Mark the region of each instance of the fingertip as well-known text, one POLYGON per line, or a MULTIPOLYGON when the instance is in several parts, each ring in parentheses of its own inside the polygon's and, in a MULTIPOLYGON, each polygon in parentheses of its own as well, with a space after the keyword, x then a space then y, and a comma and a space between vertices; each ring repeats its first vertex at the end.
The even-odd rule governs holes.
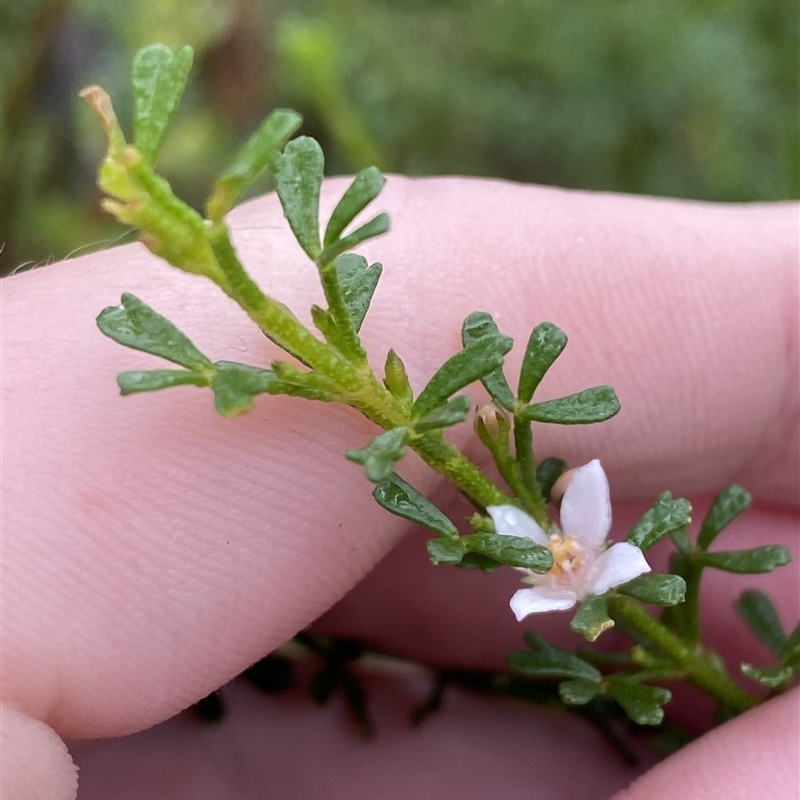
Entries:
POLYGON ((693 800, 715 800, 722 797, 732 800, 751 798, 796 798, 800 789, 800 767, 798 757, 798 690, 794 690, 748 712, 723 726, 712 731, 653 768, 622 792, 614 796, 613 800, 668 800, 676 796, 693 800))
POLYGON ((32 718, 5 704, 0 704, 0 737, 2 741, 2 769, 0 773, 0 797, 10 800, 76 800, 78 785, 78 770, 61 738, 47 724, 32 718))

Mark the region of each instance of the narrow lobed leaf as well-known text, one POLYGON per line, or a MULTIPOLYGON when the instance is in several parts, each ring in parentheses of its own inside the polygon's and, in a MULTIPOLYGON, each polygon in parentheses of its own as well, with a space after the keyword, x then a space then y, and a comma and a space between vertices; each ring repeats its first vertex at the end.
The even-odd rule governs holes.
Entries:
POLYGON ((567 336, 562 330, 552 323, 544 322, 534 328, 527 343, 520 374, 518 396, 519 400, 524 404, 529 403, 535 391, 545 374, 567 345, 567 336))
POLYGON ((561 682, 558 687, 560 699, 567 705, 583 705, 591 701, 598 693, 600 686, 599 682, 582 678, 579 678, 561 682))
POLYGON ((582 603, 570 624, 571 629, 583 635, 587 640, 592 642, 596 640, 602 632, 614 626, 614 621, 608 616, 607 600, 605 596, 590 595, 582 603))
POLYGON ((426 414, 417 421, 414 426, 417 432, 439 429, 457 424, 467 419, 471 405, 471 399, 465 395, 460 395, 449 401, 444 405, 426 414))
POLYGON ((97 325, 104 334, 115 341, 130 348, 157 355, 192 371, 201 372, 210 370, 213 365, 176 326, 132 294, 124 293, 121 298, 122 307, 108 307, 101 312, 97 319, 97 325))
POLYGON ((797 671, 800 666, 800 623, 798 623, 788 637, 780 655, 782 665, 788 666, 797 671))
POLYGON ((382 272, 382 266, 379 262, 368 266, 367 260, 361 256, 354 254, 344 254, 335 259, 335 266, 339 283, 342 289, 345 303, 356 333, 359 331, 367 312, 382 272))
POLYGON ((222 361, 215 364, 216 372, 211 383, 215 398, 215 407, 223 417, 232 417, 247 412, 254 406, 254 396, 264 393, 277 393, 276 389, 280 382, 273 371, 239 363, 222 361))
POLYGON ((352 250, 362 243, 370 239, 375 238, 387 232, 390 226, 390 218, 386 213, 382 213, 343 238, 326 247, 316 259, 319 264, 327 264, 333 261, 340 255, 352 250))
POLYGON ((434 531, 445 537, 453 538, 458 536, 458 531, 454 523, 434 504, 394 472, 388 478, 377 485, 373 491, 373 496, 378 504, 391 513, 434 531))
POLYGON ((514 567, 524 568, 539 573, 547 572, 553 565, 553 556, 548 548, 537 544, 529 538, 485 533, 476 533, 460 538, 466 550, 486 556, 499 563, 514 567))
POLYGON ((443 366, 439 369, 419 395, 414 405, 414 414, 418 419, 443 404, 454 394, 485 375, 492 372, 502 365, 504 355, 510 350, 513 343, 509 337, 500 336, 495 338, 487 338, 470 345, 447 360, 443 366))
POLYGON ((642 575, 620 586, 616 590, 623 594, 633 597, 643 602, 666 607, 678 604, 684 601, 686 589, 686 582, 681 576, 669 574, 651 573, 642 575))
POLYGON ((756 589, 748 589, 742 593, 734 605, 735 609, 758 639, 770 649, 775 655, 780 656, 786 644, 788 637, 784 631, 777 612, 768 596, 756 589))
POLYGON ((553 486, 566 468, 566 461, 555 457, 550 457, 542 461, 537 468, 536 473, 536 477, 540 491, 545 502, 549 502, 553 486))
POLYGON ((385 363, 385 373, 384 384, 391 394, 402 403, 403 406, 409 413, 413 405, 413 394, 404 364, 394 350, 390 348, 385 363))
POLYGON ((790 667, 783 666, 760 668, 748 663, 742 663, 740 666, 742 673, 753 680, 771 689, 775 689, 785 685, 790 681, 793 675, 793 671, 790 667))
POLYGON ((531 676, 576 679, 584 679, 599 683, 602 675, 594 666, 569 652, 555 647, 533 631, 526 631, 524 635, 525 641, 532 652, 522 651, 513 651, 509 656, 509 667, 512 671, 531 676))
POLYGON ((671 699, 671 693, 664 688, 645 685, 638 682, 634 679, 617 676, 611 676, 606 683, 609 693, 620 705, 631 719, 638 724, 645 725, 656 725, 662 722, 664 713, 661 707, 671 699))
POLYGON ((261 124, 244 145, 234 159, 232 164, 223 172, 217 180, 207 204, 207 214, 212 221, 220 221, 235 204, 244 191, 267 169, 274 163, 281 149, 302 124, 302 118, 297 112, 286 109, 275 109, 261 124))
POLYGON ((299 244, 312 260, 316 260, 322 251, 319 234, 319 199, 324 169, 324 158, 321 147, 313 138, 303 136, 290 141, 281 153, 275 159, 273 167, 276 189, 288 222, 299 244))
MULTIPOLYGON (((335 399, 335 387, 329 379, 311 370, 304 370, 290 363, 277 360, 272 363, 272 369, 279 381, 270 382, 268 390, 270 394, 282 394, 300 397, 311 400, 328 402, 335 399)), ((231 364, 235 362, 218 362, 217 366, 223 364, 231 364)))
POLYGON ((135 108, 134 125, 134 143, 142 155, 151 166, 155 164, 170 124, 184 92, 193 60, 192 47, 185 46, 176 52, 161 44, 154 44, 139 50, 134 58, 132 70, 132 82, 135 108))
POLYGON ((435 565, 446 564, 460 564, 465 553, 462 543, 459 539, 440 538, 438 539, 432 539, 427 541, 427 547, 430 559, 435 565))
POLYGON ((491 573, 497 570, 503 565, 493 559, 476 552, 466 552, 458 566, 467 569, 478 569, 487 573, 491 573))
POLYGON ((751 495, 740 486, 734 484, 723 489, 715 499, 704 519, 698 537, 698 546, 703 549, 707 549, 721 531, 750 506, 752 499, 751 495))
POLYGON ((791 560, 791 554, 787 548, 779 545, 769 545, 746 550, 707 552, 698 557, 698 561, 705 566, 716 568, 728 572, 740 574, 756 574, 770 572, 776 568, 788 564, 791 560))
POLYGON ((132 371, 120 373, 117 377, 117 381, 123 396, 138 393, 154 391, 181 385, 210 386, 210 378, 206 375, 184 370, 153 370, 151 371, 132 371))
POLYGON ((345 229, 364 208, 377 197, 385 184, 385 178, 376 167, 372 166, 359 172, 343 195, 333 212, 327 226, 324 238, 324 244, 326 248, 337 241, 345 229))
POLYGON ((653 505, 634 526, 627 536, 625 540, 644 551, 650 548, 664 536, 671 532, 688 526, 691 521, 691 505, 689 501, 681 498, 675 499, 670 492, 664 492, 653 505))
POLYGON ((597 386, 572 395, 526 406, 517 413, 518 417, 523 420, 559 424, 588 424, 605 421, 618 413, 621 406, 613 388, 609 386, 597 386))
POLYGON ((377 483, 387 480, 393 471, 395 463, 405 455, 405 446, 412 431, 406 427, 396 427, 388 430, 378 435, 367 445, 363 448, 355 450, 349 450, 346 455, 349 460, 364 465, 367 476, 370 481, 377 483))
MULTIPOLYGON (((462 343, 465 348, 479 341, 486 339, 503 337, 491 315, 486 312, 473 312, 465 320, 462 326, 462 343)), ((509 411, 513 411, 516 404, 516 399, 508 384, 501 367, 482 377, 481 381, 487 391, 497 405, 509 411)))

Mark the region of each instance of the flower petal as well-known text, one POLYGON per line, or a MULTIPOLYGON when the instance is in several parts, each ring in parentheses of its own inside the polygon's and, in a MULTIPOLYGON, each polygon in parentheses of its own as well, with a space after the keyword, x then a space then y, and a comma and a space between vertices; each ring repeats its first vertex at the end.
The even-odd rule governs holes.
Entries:
POLYGON ((549 539, 536 521, 526 513, 514 506, 507 505, 489 506, 487 510, 494 523, 496 533, 502 535, 511 535, 531 539, 537 544, 545 546, 549 543, 549 539))
POLYGON ((541 586, 517 590, 511 599, 510 606, 518 621, 522 621, 529 614, 563 610, 567 610, 576 604, 577 596, 572 590, 558 587, 541 586))
POLYGON ((603 594, 611 588, 627 582, 651 569, 642 552, 639 548, 627 542, 622 542, 616 544, 598 556, 588 573, 583 585, 584 593, 599 595, 603 594))
POLYGON ((562 529, 566 535, 573 537, 586 548, 597 548, 605 541, 611 526, 611 511, 608 482, 599 460, 596 459, 576 470, 562 500, 560 512, 562 529))

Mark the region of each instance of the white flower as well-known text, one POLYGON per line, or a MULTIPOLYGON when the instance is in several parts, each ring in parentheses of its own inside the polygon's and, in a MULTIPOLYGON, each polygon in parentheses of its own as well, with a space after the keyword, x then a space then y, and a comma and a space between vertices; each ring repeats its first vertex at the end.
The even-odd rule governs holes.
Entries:
POLYGON ((509 604, 518 621, 534 613, 568 609, 590 595, 600 595, 650 570, 641 549, 624 541, 607 548, 605 541, 611 526, 611 511, 607 478, 598 460, 594 460, 575 471, 562 499, 560 516, 562 532, 547 535, 534 519, 518 508, 509 505, 493 506, 487 509, 494 522, 496 534, 524 537, 549 548, 555 563, 548 573, 540 574, 525 570, 524 582, 533 586, 516 591, 509 604))

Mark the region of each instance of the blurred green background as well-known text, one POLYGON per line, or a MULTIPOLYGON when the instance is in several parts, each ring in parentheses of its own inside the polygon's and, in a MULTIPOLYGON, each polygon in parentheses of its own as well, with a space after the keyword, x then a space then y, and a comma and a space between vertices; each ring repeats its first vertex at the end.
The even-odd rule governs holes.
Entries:
POLYGON ((199 206, 214 175, 263 116, 276 105, 296 108, 306 116, 303 131, 318 138, 327 152, 329 173, 351 172, 373 162, 385 170, 420 175, 459 173, 575 187, 725 201, 776 200, 798 197, 800 173, 798 118, 800 4, 792 0, 315 0, 16 0, 0 5, 1 128, 0 133, 0 267, 4 273, 125 240, 130 234, 100 212, 93 177, 104 146, 99 125, 76 95, 81 86, 99 82, 112 94, 123 122, 129 119, 128 69, 135 50, 154 41, 195 47, 194 78, 159 164, 180 195, 199 206))

